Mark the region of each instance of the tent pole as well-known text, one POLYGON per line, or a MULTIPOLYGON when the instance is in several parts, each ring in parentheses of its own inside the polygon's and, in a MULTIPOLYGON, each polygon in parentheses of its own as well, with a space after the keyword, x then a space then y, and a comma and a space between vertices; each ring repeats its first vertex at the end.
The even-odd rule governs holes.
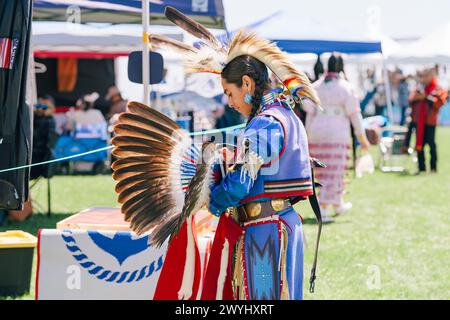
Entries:
POLYGON ((393 111, 392 100, 391 91, 391 87, 388 74, 387 63, 387 59, 388 58, 383 55, 383 60, 382 69, 385 86, 386 99, 387 107, 388 117, 391 123, 395 122, 394 121, 393 111))
POLYGON ((143 103, 149 106, 150 102, 150 95, 149 84, 150 80, 149 67, 150 63, 149 54, 149 42, 148 38, 149 32, 148 34, 149 26, 149 13, 150 9, 149 0, 142 0, 142 14, 143 36, 142 43, 143 47, 142 54, 142 73, 144 90, 143 91, 143 103))

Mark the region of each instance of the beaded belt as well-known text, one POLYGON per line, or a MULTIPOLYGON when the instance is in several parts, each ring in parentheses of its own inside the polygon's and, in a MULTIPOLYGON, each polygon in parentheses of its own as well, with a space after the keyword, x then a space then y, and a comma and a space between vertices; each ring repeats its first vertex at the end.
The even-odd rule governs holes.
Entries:
POLYGON ((275 215, 279 212, 288 208, 291 207, 291 202, 290 204, 289 199, 278 198, 265 202, 249 202, 239 207, 233 207, 228 209, 228 213, 239 223, 243 223, 269 217, 275 215))

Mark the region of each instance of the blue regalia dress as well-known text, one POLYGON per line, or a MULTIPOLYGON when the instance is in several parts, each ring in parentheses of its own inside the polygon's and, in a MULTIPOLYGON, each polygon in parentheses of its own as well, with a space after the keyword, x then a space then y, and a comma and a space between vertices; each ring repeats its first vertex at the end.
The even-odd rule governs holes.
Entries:
POLYGON ((263 97, 260 110, 245 128, 237 146, 236 159, 238 163, 240 155, 249 160, 231 172, 227 173, 223 179, 212 187, 209 208, 212 213, 220 217, 218 228, 206 274, 202 298, 210 299, 302 299, 303 285, 303 263, 302 220, 291 204, 304 199, 313 193, 309 156, 306 133, 300 120, 285 102, 279 100, 272 91, 263 97), (237 219, 242 211, 249 214, 243 219, 237 219))

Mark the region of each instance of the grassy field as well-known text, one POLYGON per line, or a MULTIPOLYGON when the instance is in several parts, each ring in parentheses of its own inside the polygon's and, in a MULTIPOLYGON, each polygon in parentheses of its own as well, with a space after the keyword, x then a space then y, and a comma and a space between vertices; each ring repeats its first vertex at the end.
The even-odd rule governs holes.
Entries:
MULTIPOLYGON (((335 223, 325 225, 323 229, 318 266, 318 278, 316 282, 316 293, 308 294, 307 288, 317 227, 313 222, 314 216, 307 203, 301 204, 299 208, 305 218, 305 231, 307 243, 305 247, 305 299, 450 299, 450 280, 448 267, 450 260, 450 211, 449 207, 450 173, 450 128, 438 128, 439 173, 415 176, 396 173, 382 173, 377 171, 372 175, 357 179, 350 175, 350 182, 347 188, 346 200, 353 202, 353 209, 346 215, 338 218, 335 223)), ((22 223, 8 223, 0 228, 0 231, 19 229, 36 234, 39 228, 54 228, 59 220, 88 207, 99 206, 117 206, 113 180, 108 176, 57 176, 52 179, 53 214, 50 218, 40 214, 35 214, 28 220, 22 223)), ((40 203, 45 203, 46 188, 43 183, 37 187, 33 195, 40 203)), ((30 294, 18 299, 34 299, 34 268, 30 294)), ((375 147, 372 151, 376 159, 377 151, 375 147)))

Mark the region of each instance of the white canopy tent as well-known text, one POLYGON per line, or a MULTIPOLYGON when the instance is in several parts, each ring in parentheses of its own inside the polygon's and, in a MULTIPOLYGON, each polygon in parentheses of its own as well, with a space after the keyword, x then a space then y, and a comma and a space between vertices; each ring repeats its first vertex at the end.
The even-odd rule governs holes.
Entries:
POLYGON ((416 41, 405 46, 389 56, 389 62, 415 63, 419 64, 424 63, 450 63, 450 22, 449 22, 435 29, 427 35, 416 41))
MULTIPOLYGON (((244 27, 246 29, 250 29, 263 37, 277 42, 278 46, 287 52, 292 54, 303 53, 314 53, 318 54, 333 51, 350 54, 366 54, 383 52, 385 55, 389 55, 398 50, 399 44, 390 38, 384 35, 367 32, 353 28, 331 25, 323 23, 311 18, 306 17, 298 18, 297 10, 282 10, 274 13, 259 22, 255 24, 244 27)), ((219 38, 225 39, 227 35, 223 35, 219 38)), ((227 34, 234 34, 237 30, 227 34)))
MULTIPOLYGON (((141 50, 141 40, 142 26, 135 24, 121 24, 117 25, 103 24, 75 24, 63 22, 50 22, 38 21, 33 23, 33 49, 35 57, 42 58, 76 57, 81 58, 115 58, 116 82, 119 89, 127 99, 136 100, 142 100, 142 86, 131 82, 126 75, 129 51, 141 50)), ((196 92, 203 96, 210 98, 222 92, 219 79, 215 75, 203 74, 196 74, 186 77, 182 63, 182 55, 169 50, 160 51, 163 55, 167 72, 164 83, 158 84, 152 87, 159 94, 165 95, 186 90, 196 92)), ((194 38, 176 26, 152 26, 152 32, 164 35, 180 41, 192 42, 194 38)), ((218 29, 212 32, 220 32, 218 29)))
MULTIPOLYGON (((118 25, 102 24, 75 24, 63 22, 50 22, 38 21, 33 23, 33 41, 32 46, 35 58, 58 58, 65 57, 88 58, 115 58, 116 84, 125 97, 138 101, 142 99, 142 85, 131 82, 127 76, 128 53, 142 49, 141 40, 142 26, 135 24, 122 24, 118 25)), ((165 65, 171 65, 170 70, 166 77, 166 84, 157 85, 160 92, 168 93, 184 88, 184 83, 179 81, 180 68, 174 68, 180 61, 179 55, 172 52, 164 52, 165 65)), ((183 41, 184 35, 177 26, 151 26, 155 33, 163 34, 174 39, 183 41)), ((38 71, 45 72, 45 66, 36 65, 38 71)))
MULTIPOLYGON (((141 49, 142 27, 134 24, 107 25, 103 24, 75 24, 63 22, 34 22, 32 31, 33 39, 33 50, 35 55, 42 56, 61 56, 65 53, 85 54, 90 56, 110 54, 112 56, 123 56, 127 55, 132 51, 141 49)), ((153 26, 152 30, 177 40, 183 41, 183 35, 176 27, 160 26, 153 26)))
POLYGON ((142 31, 140 40, 142 48, 143 103, 149 104, 149 82, 150 78, 149 69, 150 65, 148 39, 150 18, 153 18, 154 24, 165 24, 169 23, 164 15, 165 6, 170 5, 175 7, 204 24, 220 28, 224 28, 224 12, 221 0, 209 0, 197 2, 191 2, 183 0, 140 0, 134 1, 112 0, 35 0, 33 4, 34 10, 34 20, 55 21, 69 21, 75 24, 90 22, 125 23, 141 23, 142 27, 142 31))
MULTIPOLYGON (((392 39, 380 33, 376 33, 353 28, 331 25, 303 16, 299 19, 298 12, 302 10, 295 10, 295 7, 290 9, 277 12, 266 19, 263 22, 248 28, 257 33, 263 37, 277 42, 278 46, 287 52, 295 55, 293 58, 298 61, 304 59, 306 54, 306 60, 315 61, 315 57, 311 57, 311 53, 318 54, 334 52, 338 52, 351 55, 354 57, 360 56, 360 61, 365 60, 377 61, 382 64, 384 81, 387 88, 388 113, 391 120, 393 116, 386 62, 386 56, 393 54, 400 49, 400 45, 392 39)), ((227 35, 223 35, 221 39, 226 40, 227 35)))

